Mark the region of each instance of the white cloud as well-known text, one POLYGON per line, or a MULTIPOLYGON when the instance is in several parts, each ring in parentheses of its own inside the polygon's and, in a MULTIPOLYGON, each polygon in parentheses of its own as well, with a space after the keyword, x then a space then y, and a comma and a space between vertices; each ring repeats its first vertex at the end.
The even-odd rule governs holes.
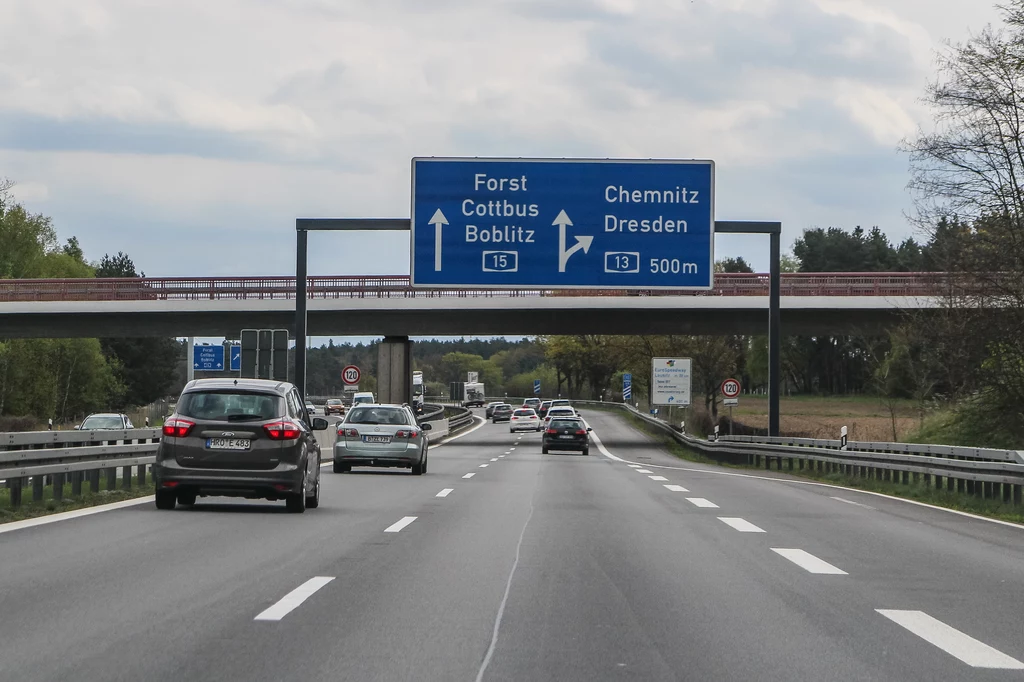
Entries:
MULTIPOLYGON (((993 13, 985 4, 898 0, 491 0, 393 0, 235 0, 140 3, 133 0, 6 0, 0 26, 0 173, 47 191, 25 194, 33 209, 53 213, 62 232, 88 234, 82 244, 98 252, 118 250, 125 226, 173 241, 175 233, 246 229, 287 239, 295 215, 406 215, 410 157, 417 155, 712 157, 719 163, 719 211, 729 217, 773 213, 793 228, 854 221, 904 233, 905 179, 893 170, 893 143, 928 119, 916 100, 931 72, 932 52, 943 38, 963 40, 965 24, 977 28, 993 13), (860 183, 871 200, 852 205, 821 182, 821 173, 831 173, 834 186, 860 183)), ((273 250, 240 244, 242 255, 231 264, 210 255, 209 267, 256 273, 288 267, 273 250)), ((152 274, 176 274, 182 262, 156 259, 143 267, 152 274)), ((397 245, 381 266, 407 258, 397 245)))

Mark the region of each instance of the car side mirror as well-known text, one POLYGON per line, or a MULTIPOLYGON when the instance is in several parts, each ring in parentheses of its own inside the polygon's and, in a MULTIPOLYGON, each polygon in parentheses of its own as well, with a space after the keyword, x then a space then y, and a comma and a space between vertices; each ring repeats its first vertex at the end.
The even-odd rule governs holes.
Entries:
POLYGON ((425 423, 420 426, 421 430, 425 431, 429 431, 433 429, 430 423, 425 423))
POLYGON ((586 428, 587 432, 591 432, 594 430, 590 427, 586 428))
POLYGON ((74 428, 76 430, 80 430, 81 426, 82 425, 75 425, 74 428))
POLYGON ((329 429, 329 424, 327 420, 319 417, 315 417, 312 421, 312 430, 317 431, 321 431, 329 429))

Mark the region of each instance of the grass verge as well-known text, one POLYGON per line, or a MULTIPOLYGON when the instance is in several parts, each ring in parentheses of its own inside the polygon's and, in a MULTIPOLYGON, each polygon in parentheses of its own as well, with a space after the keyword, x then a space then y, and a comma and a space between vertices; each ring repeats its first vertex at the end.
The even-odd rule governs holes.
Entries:
MULTIPOLYGON (((811 480, 856 489, 881 493, 987 517, 1024 524, 1024 507, 991 499, 984 499, 970 495, 938 489, 920 482, 905 485, 898 483, 868 479, 841 474, 795 469, 796 470, 780 472, 800 479, 811 480)), ((587 408, 616 413, 625 418, 630 425, 653 438, 672 455, 683 460, 726 468, 764 472, 762 468, 749 465, 721 463, 680 444, 667 434, 632 414, 609 408, 587 408)))
POLYGON ((10 502, 10 490, 0 487, 0 524, 33 518, 142 497, 154 494, 151 482, 141 488, 135 482, 131 490, 104 490, 94 493, 89 490, 88 483, 83 484, 82 496, 72 497, 70 483, 64 485, 64 500, 53 499, 53 486, 45 486, 43 499, 39 501, 32 501, 32 490, 30 486, 22 489, 22 505, 17 509, 12 509, 10 502))

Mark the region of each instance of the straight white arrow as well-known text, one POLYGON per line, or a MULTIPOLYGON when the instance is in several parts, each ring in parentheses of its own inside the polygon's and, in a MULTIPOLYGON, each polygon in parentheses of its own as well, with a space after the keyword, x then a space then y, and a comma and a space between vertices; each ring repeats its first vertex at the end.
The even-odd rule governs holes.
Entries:
POLYGON ((450 224, 439 207, 427 223, 435 226, 435 251, 434 268, 435 272, 442 270, 442 226, 450 224))
POLYGON ((559 229, 559 272, 565 272, 568 259, 575 253, 582 249, 584 253, 588 252, 593 240, 593 235, 576 236, 577 243, 566 251, 566 227, 573 225, 572 221, 568 217, 564 210, 561 210, 551 225, 558 225, 559 229))

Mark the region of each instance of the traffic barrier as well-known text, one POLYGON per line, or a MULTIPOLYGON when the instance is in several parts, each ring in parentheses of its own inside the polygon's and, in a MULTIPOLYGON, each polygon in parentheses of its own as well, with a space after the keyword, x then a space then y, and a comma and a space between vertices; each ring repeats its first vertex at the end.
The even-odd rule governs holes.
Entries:
POLYGON ((33 501, 43 500, 45 486, 52 485, 54 499, 62 500, 65 483, 70 481, 73 495, 80 495, 83 483, 87 480, 93 493, 99 492, 101 472, 106 472, 107 490, 117 488, 117 467, 122 468, 121 489, 130 489, 132 482, 132 467, 137 469, 136 479, 140 487, 146 484, 147 468, 154 463, 161 433, 160 429, 134 429, 113 431, 50 431, 0 434, 0 477, 10 492, 11 507, 17 509, 22 504, 23 489, 31 485, 33 501))
POLYGON ((904 484, 921 483, 938 489, 1021 505, 1024 486, 1024 455, 1023 451, 925 444, 847 441, 844 449, 842 440, 748 436, 720 436, 715 440, 704 440, 681 432, 668 423, 621 403, 597 403, 593 401, 573 401, 577 403, 602 404, 621 409, 667 433, 679 443, 717 460, 744 460, 749 464, 770 470, 774 461, 777 470, 788 470, 805 469, 823 473, 834 473, 874 480, 904 484))

